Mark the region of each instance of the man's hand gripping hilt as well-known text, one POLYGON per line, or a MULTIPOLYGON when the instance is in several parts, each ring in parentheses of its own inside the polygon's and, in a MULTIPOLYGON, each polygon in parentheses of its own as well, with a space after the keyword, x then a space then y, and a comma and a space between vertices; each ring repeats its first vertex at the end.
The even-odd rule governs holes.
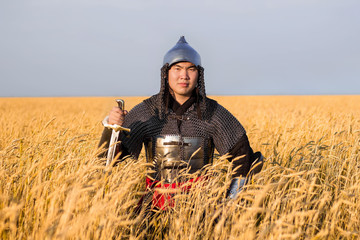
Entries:
MULTIPOLYGON (((119 134, 121 130, 125 131, 130 132, 130 130, 129 128, 125 128, 121 126, 116 124, 112 125, 108 123, 108 117, 107 117, 103 120, 102 124, 103 122, 104 127, 112 129, 112 133, 108 151, 107 156, 106 166, 107 166, 113 161, 115 154, 116 147, 118 140, 119 134)), ((124 104, 125 106, 124 100, 120 99, 116 99, 117 104, 118 102, 118 107, 122 110, 124 110, 124 104)))

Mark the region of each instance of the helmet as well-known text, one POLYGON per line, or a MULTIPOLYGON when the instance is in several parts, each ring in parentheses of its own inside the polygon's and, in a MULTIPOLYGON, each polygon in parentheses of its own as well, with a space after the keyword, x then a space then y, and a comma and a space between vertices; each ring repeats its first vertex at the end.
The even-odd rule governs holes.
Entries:
POLYGON ((184 37, 182 35, 176 45, 167 52, 164 57, 163 64, 163 65, 168 64, 170 66, 175 63, 180 62, 190 62, 197 66, 201 66, 201 60, 200 56, 186 41, 184 37))
POLYGON ((201 65, 201 59, 199 54, 188 44, 182 35, 179 40, 173 48, 172 48, 165 54, 162 68, 161 69, 161 83, 160 90, 159 94, 154 95, 158 97, 157 103, 157 107, 160 111, 159 110, 159 115, 160 119, 164 119, 168 111, 168 104, 170 95, 168 81, 168 72, 172 65, 178 62, 190 62, 197 66, 199 72, 198 81, 198 85, 196 89, 197 99, 197 111, 199 119, 207 118, 211 115, 211 111, 207 111, 207 99, 205 90, 204 75, 204 69, 201 65))

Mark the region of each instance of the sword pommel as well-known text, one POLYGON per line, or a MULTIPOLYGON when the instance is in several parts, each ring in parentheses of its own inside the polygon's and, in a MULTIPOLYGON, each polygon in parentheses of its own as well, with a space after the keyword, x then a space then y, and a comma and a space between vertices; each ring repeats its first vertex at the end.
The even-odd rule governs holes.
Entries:
POLYGON ((120 99, 116 99, 117 104, 118 102, 118 107, 122 110, 124 110, 125 106, 125 104, 124 100, 120 99))

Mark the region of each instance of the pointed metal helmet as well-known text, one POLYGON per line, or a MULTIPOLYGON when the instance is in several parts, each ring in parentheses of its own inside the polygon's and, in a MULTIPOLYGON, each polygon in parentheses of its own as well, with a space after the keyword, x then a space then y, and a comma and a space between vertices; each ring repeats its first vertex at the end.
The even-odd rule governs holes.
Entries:
POLYGON ((164 57, 163 64, 164 66, 167 62, 168 63, 170 67, 172 64, 185 61, 186 62, 190 62, 197 66, 201 66, 201 60, 200 56, 186 41, 184 37, 182 35, 176 45, 167 52, 164 57))

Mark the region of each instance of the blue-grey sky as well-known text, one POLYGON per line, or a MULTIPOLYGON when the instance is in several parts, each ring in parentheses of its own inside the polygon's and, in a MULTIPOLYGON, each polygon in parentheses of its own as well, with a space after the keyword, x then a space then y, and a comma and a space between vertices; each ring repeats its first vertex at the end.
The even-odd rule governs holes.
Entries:
POLYGON ((207 93, 213 95, 255 95, 296 94, 360 94, 360 1, 356 0, 215 0, 66 0, 0 0, 0 97, 33 96, 120 96, 139 95, 148 96, 158 92, 160 83, 160 71, 164 54, 176 43, 180 36, 184 35, 189 44, 200 53, 205 71, 205 78, 207 93))

